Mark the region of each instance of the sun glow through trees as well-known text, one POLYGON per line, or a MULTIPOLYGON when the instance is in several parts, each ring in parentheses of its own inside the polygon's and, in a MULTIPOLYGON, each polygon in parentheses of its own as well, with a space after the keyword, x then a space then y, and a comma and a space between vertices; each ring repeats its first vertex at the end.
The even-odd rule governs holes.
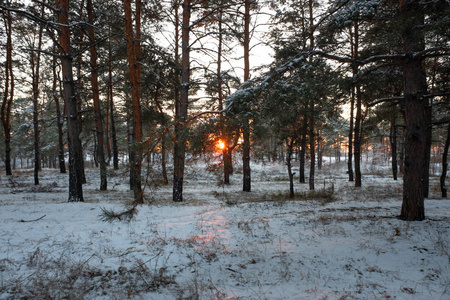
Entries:
POLYGON ((219 139, 216 144, 216 148, 220 151, 223 151, 226 147, 226 145, 224 141, 219 139))

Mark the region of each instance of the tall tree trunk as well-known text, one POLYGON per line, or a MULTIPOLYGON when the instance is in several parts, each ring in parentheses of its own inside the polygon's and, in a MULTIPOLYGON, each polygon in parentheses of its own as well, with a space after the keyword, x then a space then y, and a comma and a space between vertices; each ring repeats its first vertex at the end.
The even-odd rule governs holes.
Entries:
MULTIPOLYGON (((34 150, 34 184, 39 186, 39 172, 41 169, 40 141, 39 114, 39 98, 40 64, 40 60, 41 54, 39 51, 36 53, 32 52, 30 53, 31 57, 30 58, 32 73, 32 80, 33 102, 33 116, 34 150)), ((43 26, 41 23, 39 26, 38 39, 38 43, 37 48, 34 44, 33 47, 39 50, 42 48, 42 42, 43 26)), ((44 10, 44 6, 42 4, 41 9, 41 17, 43 17, 44 10)))
MULTIPOLYGON (((348 141, 348 170, 349 180, 350 182, 354 181, 353 164, 353 142, 354 120, 354 116, 355 94, 355 89, 353 84, 352 86, 350 104, 349 128, 348 141)), ((353 29, 354 28, 350 27, 350 38, 351 52, 351 56, 354 57, 355 50, 354 47, 354 40, 353 29)), ((355 69, 353 66, 353 77, 355 77, 355 69)))
POLYGON ((181 74, 181 82, 179 99, 176 104, 176 121, 175 130, 174 153, 173 202, 179 202, 183 201, 183 186, 185 162, 186 141, 187 142, 185 123, 187 116, 188 108, 188 104, 190 76, 190 47, 189 42, 190 28, 191 6, 190 0, 184 0, 182 5, 183 9, 182 31, 182 35, 181 39, 182 43, 181 74))
MULTIPOLYGON (((218 18, 218 38, 217 61, 217 86, 218 108, 219 112, 223 110, 223 90, 222 85, 223 81, 221 71, 222 73, 222 59, 223 37, 223 27, 222 29, 223 22, 222 17, 224 9, 220 8, 218 18)), ((230 174, 232 169, 231 165, 232 161, 230 156, 232 152, 228 150, 231 142, 230 137, 225 126, 224 113, 220 113, 219 125, 220 129, 221 137, 226 147, 222 150, 222 158, 224 166, 223 165, 224 184, 229 185, 230 183, 230 174)))
POLYGON ((449 123, 447 131, 447 135, 442 156, 442 172, 440 178, 440 184, 442 196, 444 198, 448 197, 447 196, 447 190, 446 183, 445 183, 448 167, 448 156, 450 141, 450 123, 449 123))
MULTIPOLYGON (((361 143, 362 121, 362 102, 361 85, 360 80, 356 78, 358 74, 358 66, 355 64, 353 64, 353 75, 355 88, 356 104, 356 115, 354 127, 354 151, 355 173, 355 187, 361 187, 362 183, 361 164, 361 143)), ((355 60, 359 60, 359 24, 356 19, 354 22, 354 42, 353 51, 354 49, 353 57, 355 60)))
POLYGON ((56 6, 58 9, 58 22, 61 24, 59 29, 61 52, 61 58, 63 81, 65 104, 67 108, 68 139, 69 149, 69 202, 79 202, 84 201, 82 186, 83 171, 81 167, 80 157, 79 153, 82 153, 81 144, 79 140, 79 130, 78 119, 77 100, 75 94, 75 90, 72 69, 72 58, 70 46, 70 27, 68 26, 69 22, 69 0, 56 0, 56 6))
POLYGON ((427 126, 429 126, 427 113, 428 101, 424 96, 427 90, 425 71, 422 66, 422 57, 413 54, 424 50, 424 38, 423 34, 420 30, 424 23, 424 15, 421 4, 417 1, 405 0, 400 0, 400 13, 404 26, 402 37, 403 46, 406 56, 403 62, 404 90, 404 98, 403 105, 406 129, 404 178, 402 210, 399 218, 411 221, 415 220, 419 221, 425 219, 425 215, 423 186, 429 163, 427 159, 427 136, 429 133, 427 126))
MULTIPOLYGON (((94 116, 96 127, 96 133, 97 147, 96 156, 99 162, 100 168, 100 190, 107 190, 107 171, 104 147, 103 114, 102 116, 99 92, 98 75, 97 53, 96 46, 91 45, 90 49, 91 73, 91 84, 93 101, 94 109, 94 116)), ((88 22, 93 25, 94 23, 93 9, 92 0, 87 0, 87 6, 88 22)), ((88 33, 91 44, 95 43, 95 34, 93 26, 88 26, 88 33)))
POLYGON ((1 119, 3 127, 4 132, 5 148, 5 165, 6 175, 12 175, 11 162, 11 133, 10 120, 12 104, 14 97, 14 76, 12 64, 12 19, 10 11, 3 11, 3 17, 7 36, 6 45, 5 79, 5 87, 3 96, 3 100, 1 110, 1 119))
POLYGON ((118 149, 116 131, 115 125, 114 108, 113 86, 113 82, 112 51, 111 42, 109 38, 108 45, 108 91, 109 111, 111 131, 111 135, 113 155, 113 167, 116 171, 119 169, 118 149))
POLYGON ((140 35, 140 8, 140 1, 138 0, 136 4, 136 39, 133 30, 132 21, 131 0, 124 0, 125 24, 125 32, 127 47, 127 55, 131 88, 132 108, 131 148, 130 157, 130 187, 133 191, 134 197, 136 203, 143 203, 141 176, 142 156, 142 126, 141 119, 140 96, 140 79, 139 68, 140 42, 136 40, 140 35))
MULTIPOLYGON (((309 123, 310 147, 310 167, 309 186, 310 190, 314 190, 315 186, 315 125, 315 121, 314 110, 315 102, 313 97, 311 97, 309 105, 309 112, 310 114, 309 123)), ((314 30, 313 7, 313 0, 309 0, 309 33, 310 49, 313 50, 314 48, 314 30)), ((312 62, 312 58, 310 58, 310 62, 312 62)))
POLYGON ((427 125, 426 126, 427 131, 426 140, 426 146, 425 151, 426 151, 424 163, 423 188, 423 195, 426 199, 429 195, 429 188, 430 174, 429 169, 431 158, 432 133, 432 107, 433 107, 432 103, 428 103, 425 108, 426 118, 427 125))
MULTIPOLYGON (((106 117, 105 124, 105 139, 106 155, 107 159, 106 160, 109 167, 113 157, 111 146, 112 145, 111 138, 112 134, 110 130, 111 125, 110 124, 110 119, 111 115, 110 113, 111 97, 113 97, 112 86, 113 85, 112 80, 112 59, 111 38, 108 38, 108 78, 106 92, 106 110, 105 119, 106 117)), ((109 25, 109 31, 108 33, 111 37, 111 25, 109 25)))
POLYGON ((320 131, 318 131, 318 135, 319 135, 317 139, 318 146, 317 149, 318 150, 317 155, 318 160, 317 167, 318 165, 318 170, 322 170, 323 158, 323 146, 322 139, 320 135, 320 131))
POLYGON ((390 134, 391 153, 392 159, 392 171, 394 180, 397 180, 398 167, 397 154, 397 127, 396 122, 395 107, 394 110, 394 114, 391 119, 390 134))
MULTIPOLYGON (((58 132, 58 159, 59 163, 60 173, 66 173, 65 160, 63 137, 63 130, 64 118, 60 116, 62 116, 60 109, 60 105, 59 98, 58 94, 62 94, 61 91, 61 87, 62 86, 58 85, 59 79, 56 70, 56 62, 57 64, 56 58, 53 58, 52 64, 53 78, 52 93, 53 91, 53 98, 55 102, 56 112, 56 116, 58 132)), ((54 47, 54 52, 56 52, 56 47, 54 47)))
MULTIPOLYGON (((40 67, 40 63, 41 53, 39 52, 33 55, 32 53, 32 58, 34 67, 32 68, 33 76, 33 110, 34 144, 35 159, 34 170, 34 177, 35 185, 39 185, 39 172, 41 169, 40 138, 39 117, 39 107, 38 103, 39 95, 40 67), (36 57, 36 61, 34 61, 34 57, 36 57)), ((44 25, 40 24, 39 28, 37 49, 41 50, 42 46, 42 42, 43 26, 44 25)), ((42 4, 41 9, 41 18, 44 14, 44 7, 42 4)))
POLYGON ((290 190, 289 198, 293 199, 295 197, 294 188, 294 174, 292 171, 292 166, 291 162, 292 158, 294 141, 292 138, 290 141, 287 141, 287 149, 286 166, 287 164, 289 178, 290 186, 289 190, 290 190))
MULTIPOLYGON (((303 123, 302 127, 301 140, 300 145, 301 143, 300 156, 300 166, 299 173, 300 171, 299 178, 299 182, 302 183, 306 183, 305 176, 305 161, 307 142, 307 135, 308 123, 307 114, 305 113, 303 117, 303 123)), ((306 110, 308 105, 305 105, 306 110)))
MULTIPOLYGON (((77 85, 74 85, 77 102, 77 108, 78 112, 82 111, 82 99, 80 91, 84 90, 82 76, 82 66, 83 62, 82 51, 84 47, 84 37, 85 31, 80 29, 80 34, 79 49, 80 53, 77 57, 77 82, 76 80, 77 85)), ((84 160, 84 156, 82 150, 76 154, 80 157, 77 160, 80 165, 78 168, 81 170, 80 177, 83 184, 87 183, 85 172, 84 160)), ((79 135, 80 137, 83 129, 83 122, 82 113, 78 113, 78 118, 79 135)), ((82 19, 84 18, 84 12, 85 0, 81 0, 80 6, 79 18, 82 19)), ((82 149, 82 143, 81 138, 78 138, 79 148, 82 149)))
POLYGON ((161 139, 161 165, 162 169, 163 183, 164 185, 168 185, 169 182, 168 179, 166 164, 166 142, 163 136, 161 139))
MULTIPOLYGON (((244 122, 242 129, 243 133, 243 191, 247 192, 251 192, 251 180, 250 157, 250 123, 247 118, 244 122)), ((250 0, 245 0, 244 25, 244 40, 243 44, 244 50, 244 82, 250 79, 250 65, 249 61, 250 43, 250 8, 252 1, 250 0)))

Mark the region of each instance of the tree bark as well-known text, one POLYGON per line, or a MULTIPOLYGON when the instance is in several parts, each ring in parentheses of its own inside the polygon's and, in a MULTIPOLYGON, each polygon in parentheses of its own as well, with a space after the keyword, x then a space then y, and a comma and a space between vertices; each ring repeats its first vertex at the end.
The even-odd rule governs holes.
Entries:
MULTIPOLYGON (((230 176, 232 172, 232 157, 231 138, 227 131, 228 131, 225 123, 224 112, 220 113, 220 118, 219 122, 221 137, 226 147, 222 150, 223 170, 224 180, 224 184, 229 185, 230 183, 230 176)), ((217 84, 218 106, 218 110, 221 111, 223 110, 223 90, 222 86, 223 82, 221 71, 222 73, 222 59, 223 37, 223 19, 222 21, 223 10, 224 9, 220 8, 218 18, 218 38, 217 61, 217 84)))
POLYGON ((72 56, 70 46, 70 27, 68 26, 69 22, 69 0, 56 0, 56 7, 58 7, 58 22, 61 24, 59 30, 59 35, 61 50, 61 58, 63 81, 65 104, 67 108, 69 157, 69 202, 84 202, 82 186, 83 171, 81 167, 82 163, 80 159, 82 151, 81 147, 81 143, 79 139, 79 128, 78 119, 77 100, 75 94, 74 82, 72 68, 72 56))
POLYGON ((115 124, 114 109, 113 84, 112 51, 111 42, 109 39, 108 44, 108 90, 109 112, 108 110, 109 115, 111 130, 111 136, 113 155, 113 168, 117 171, 119 168, 118 150, 117 139, 115 124))
MULTIPOLYGON (((309 112, 310 114, 309 123, 310 149, 310 167, 309 186, 310 190, 314 190, 315 186, 315 123, 314 108, 315 104, 314 97, 311 97, 309 105, 309 112)), ((309 0, 309 31, 310 49, 313 50, 314 48, 314 30, 313 7, 313 0, 309 0)), ((309 61, 312 62, 312 57, 309 61)))
MULTIPOLYGON (((350 182, 354 181, 353 164, 353 142, 354 120, 354 116, 355 94, 355 90, 353 84, 352 86, 350 104, 349 128, 348 143, 348 170, 349 180, 350 182)), ((354 41, 353 30, 354 29, 350 28, 350 36, 351 52, 351 56, 354 57, 354 41)), ((355 76, 354 67, 353 69, 353 76, 355 76)))
POLYGON ((442 172, 440 178, 440 184, 442 196, 444 198, 448 197, 447 196, 447 190, 446 183, 445 183, 448 167, 448 156, 450 141, 450 123, 449 123, 447 131, 447 135, 442 156, 442 172))
POLYGON ((425 108, 427 126, 426 127, 427 131, 426 140, 426 147, 425 152, 426 150, 424 165, 424 172, 423 179, 424 177, 423 188, 423 195, 426 199, 429 195, 429 186, 430 176, 429 167, 431 159, 431 155, 432 135, 432 107, 433 107, 432 103, 428 103, 425 108))
MULTIPOLYGON (((60 109, 60 104, 59 100, 58 93, 61 94, 61 88, 58 84, 59 78, 56 71, 56 58, 54 58, 52 62, 53 80, 52 90, 53 94, 53 98, 55 102, 56 112, 56 116, 58 132, 58 157, 60 173, 66 173, 65 160, 64 148, 63 137, 63 130, 64 118, 60 117, 62 116, 60 109)), ((56 53, 56 47, 54 47, 55 51, 56 53)))
POLYGON ((143 203, 141 176, 142 158, 142 126, 141 119, 140 96, 140 82, 139 65, 140 43, 137 39, 138 35, 140 38, 140 19, 140 9, 139 0, 137 1, 136 10, 136 39, 133 30, 132 21, 131 0, 124 0, 125 24, 125 32, 127 48, 127 55, 130 81, 131 87, 132 109, 131 147, 130 156, 130 187, 134 194, 134 201, 137 203, 143 203))
POLYGON ((3 95, 3 100, 1 110, 1 119, 3 127, 4 132, 5 150, 5 167, 6 175, 12 175, 11 162, 11 129, 10 120, 12 104, 14 97, 14 76, 12 64, 12 19, 10 11, 3 11, 3 15, 7 38, 6 43, 6 51, 5 74, 5 87, 3 95))
MULTIPOLYGON (((82 100, 81 93, 76 91, 80 91, 84 90, 82 76, 82 70, 83 58, 82 51, 84 47, 84 37, 85 31, 80 29, 80 34, 79 49, 80 53, 77 57, 77 79, 74 86, 76 98, 77 98, 77 111, 82 112, 82 100)), ((82 184, 88 183, 85 175, 84 156, 81 150, 76 154, 80 157, 77 160, 80 165, 78 167, 81 171, 80 176, 82 184)), ((78 125, 79 129, 78 134, 80 137, 83 130, 83 117, 81 113, 79 113, 78 116, 78 125)), ((84 10, 85 0, 81 0, 80 7, 79 16, 80 20, 84 18, 84 10)), ((79 145, 79 149, 82 149, 82 143, 81 138, 78 138, 79 145)))
POLYGON ((424 199, 424 177, 427 171, 429 161, 427 159, 427 149, 428 119, 427 114, 428 100, 424 96, 427 90, 425 73, 422 66, 422 58, 412 55, 424 49, 424 38, 419 28, 424 24, 424 15, 422 9, 421 4, 416 1, 406 0, 400 0, 400 16, 404 22, 404 28, 402 34, 403 49, 406 57, 403 61, 404 93, 404 98, 403 105, 406 129, 403 195, 402 209, 399 218, 404 220, 415 221, 420 221, 425 219, 424 199))
MULTIPOLYGON (((90 46, 91 78, 91 84, 93 101, 94 109, 94 116, 96 127, 96 133, 97 147, 96 156, 100 166, 100 190, 102 191, 107 190, 107 170, 104 148, 103 114, 102 116, 101 108, 99 90, 98 78, 98 74, 97 53, 96 46, 90 46)), ((92 0, 87 0, 87 6, 88 22, 92 25, 94 24, 93 7, 92 0)), ((95 43, 95 34, 93 26, 88 26, 88 33, 91 44, 95 43)))
MULTIPOLYGON (((41 169, 40 141, 39 114, 39 96, 40 92, 39 88, 40 74, 40 60, 41 54, 39 51, 36 53, 32 52, 30 53, 31 57, 30 58, 32 73, 32 80, 33 102, 33 118, 34 152, 34 184, 39 186, 39 172, 41 169)), ((42 42, 43 26, 44 25, 40 24, 38 34, 38 43, 37 48, 34 44, 33 47, 39 50, 42 48, 42 42)), ((44 10, 44 6, 41 6, 41 17, 43 17, 44 10)))
MULTIPOLYGON (((301 135, 301 142, 300 157, 299 182, 302 183, 306 183, 305 176, 305 161, 307 142, 307 135, 308 123, 306 111, 303 118, 302 132, 301 135)), ((307 109, 307 105, 306 104, 306 108, 305 111, 307 109)))
POLYGON ((184 178, 185 156, 187 138, 186 133, 185 122, 187 118, 190 76, 190 47, 189 43, 190 39, 190 28, 191 6, 190 0, 184 0, 182 5, 183 9, 182 31, 181 42, 182 40, 181 75, 181 82, 179 99, 176 104, 176 117, 174 151, 174 165, 173 188, 173 202, 179 202, 183 201, 183 184, 184 178))
POLYGON ((395 108, 394 110, 394 114, 391 119, 390 134, 391 153, 392 161, 392 166, 393 180, 397 180, 398 167, 397 154, 397 127, 396 123, 395 108))
POLYGON ((293 199, 295 197, 294 188, 294 174, 292 171, 292 166, 291 162, 292 158, 294 141, 292 138, 291 140, 287 142, 287 152, 286 163, 288 170, 289 179, 290 185, 289 192, 290 190, 289 198, 293 199))
MULTIPOLYGON (((242 127, 243 135, 243 191, 247 192, 251 192, 251 180, 250 157, 250 123, 248 119, 245 119, 242 127)), ((244 40, 243 44, 244 50, 244 82, 250 79, 250 65, 249 61, 250 43, 250 8, 252 1, 250 0, 245 0, 244 25, 244 40)))
MULTIPOLYGON (((355 88, 356 104, 356 115, 354 127, 354 151, 355 173, 355 187, 361 187, 362 183, 361 164, 361 143, 362 121, 362 104, 361 85, 360 80, 356 79, 358 72, 358 66, 355 64, 353 64, 353 75, 355 88)), ((353 57, 355 60, 359 60, 359 25, 357 19, 354 22, 354 42, 353 51, 354 49, 353 57)))
POLYGON ((166 164, 166 142, 163 136, 161 139, 161 165, 162 169, 163 183, 164 185, 168 185, 169 182, 168 179, 166 164))

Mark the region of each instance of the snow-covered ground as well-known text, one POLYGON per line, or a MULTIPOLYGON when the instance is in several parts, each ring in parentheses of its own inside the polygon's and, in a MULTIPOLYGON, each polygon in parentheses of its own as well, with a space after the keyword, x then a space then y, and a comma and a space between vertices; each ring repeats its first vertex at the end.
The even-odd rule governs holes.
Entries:
POLYGON ((287 200, 288 183, 285 167, 281 164, 252 164, 252 193, 241 192, 241 174, 236 170, 230 186, 222 186, 218 175, 207 171, 204 163, 199 162, 187 167, 185 186, 185 202, 179 204, 171 203, 171 186, 147 189, 147 204, 140 207, 133 221, 105 223, 99 217, 103 208, 121 211, 132 196, 127 189, 127 173, 110 172, 108 192, 98 192, 98 170, 87 169, 89 185, 84 186, 85 203, 67 203, 67 176, 54 170, 44 170, 41 174, 41 186, 34 187, 32 171, 18 172, 12 177, 0 175, 0 299, 450 299, 450 201, 439 199, 437 178, 432 178, 431 197, 426 200, 426 222, 407 222, 396 219, 401 207, 401 179, 396 182, 391 179, 387 167, 371 164, 364 167, 363 188, 355 188, 346 178, 345 163, 327 165, 316 177, 316 192, 309 192, 308 185, 296 183, 296 201, 287 200))

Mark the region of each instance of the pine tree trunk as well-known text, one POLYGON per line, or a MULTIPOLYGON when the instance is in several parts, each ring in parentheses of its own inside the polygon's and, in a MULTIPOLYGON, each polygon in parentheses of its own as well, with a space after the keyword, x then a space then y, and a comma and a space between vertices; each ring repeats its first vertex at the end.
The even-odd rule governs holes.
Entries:
POLYGON ((303 118, 303 123, 301 137, 301 144, 300 157, 299 182, 302 183, 306 183, 305 176, 305 161, 307 142, 307 134, 308 122, 306 114, 305 114, 303 118))
MULTIPOLYGON (((58 94, 61 94, 61 88, 58 84, 59 79, 56 70, 56 58, 54 58, 52 62, 53 80, 52 90, 53 92, 53 98, 55 102, 56 112, 56 116, 58 132, 58 157, 60 173, 66 173, 65 161, 63 137, 63 126, 64 120, 61 116, 60 106, 58 94)), ((56 53, 56 46, 54 50, 56 53)))
POLYGON ((429 103, 425 108, 426 116, 427 128, 426 126, 427 131, 426 142, 426 152, 424 164, 425 165, 423 179, 424 177, 423 186, 423 196, 428 199, 429 193, 429 187, 430 175, 429 168, 431 157, 432 134, 432 103, 429 103))
POLYGON ((119 160, 118 156, 119 156, 118 150, 116 130, 115 125, 114 108, 113 85, 113 80, 112 51, 111 42, 109 38, 108 45, 108 91, 109 107, 109 111, 108 111, 111 129, 110 128, 111 134, 112 148, 113 154, 112 152, 113 158, 113 168, 118 171, 119 168, 119 160))
POLYGON ((230 175, 231 175, 233 171, 232 160, 232 149, 228 147, 226 147, 223 151, 224 171, 224 184, 230 185, 230 175))
POLYGON ((317 139, 318 141, 318 160, 317 167, 318 165, 318 170, 322 170, 323 158, 323 149, 322 140, 320 136, 320 132, 318 132, 319 135, 317 139))
MULTIPOLYGON (((34 150, 34 184, 39 186, 39 172, 41 169, 40 141, 39 116, 39 106, 38 102, 39 98, 40 63, 41 52, 33 53, 32 51, 30 60, 31 64, 32 74, 32 80, 33 102, 33 116, 34 150)), ((41 50, 42 46, 43 25, 40 25, 39 28, 37 49, 41 50)), ((43 17, 44 10, 44 6, 42 4, 41 9, 41 17, 43 17)), ((36 47, 33 45, 34 49, 36 47)))
POLYGON ((447 131, 447 135, 442 156, 442 172, 440 178, 440 186, 443 199, 447 197, 447 190, 446 183, 445 183, 448 167, 448 156, 450 141, 450 123, 449 123, 447 131))
MULTIPOLYGON (((310 114, 309 123, 310 149, 310 167, 309 186, 310 190, 314 190, 315 186, 315 123, 314 117, 315 111, 314 113, 315 107, 315 102, 313 97, 311 97, 309 105, 309 112, 310 114)), ((309 31, 310 49, 313 50, 315 41, 314 40, 314 29, 313 6, 313 0, 309 0, 309 31)), ((312 62, 312 57, 309 61, 312 62)))
MULTIPOLYGON (((392 165, 393 179, 397 181, 397 176, 398 170, 397 165, 398 167, 397 154, 397 132, 396 117, 395 115, 391 117, 390 136, 391 151, 392 161, 392 165)), ((395 114, 395 109, 394 112, 395 114)))
POLYGON ((288 141, 287 146, 287 152, 286 163, 288 170, 289 179, 290 185, 289 192, 290 190, 289 198, 293 199, 295 197, 294 188, 294 174, 292 171, 292 165, 291 163, 293 151, 293 141, 295 140, 290 140, 292 141, 288 141))
POLYGON ((183 187, 184 175, 186 143, 187 141, 185 123, 187 117, 190 76, 190 47, 189 43, 190 27, 191 5, 189 0, 184 0, 182 5, 183 9, 182 34, 181 40, 182 42, 181 77, 180 95, 176 105, 176 120, 175 131, 174 154, 173 200, 175 202, 179 202, 183 201, 183 187))
MULTIPOLYGON (((349 180, 350 182, 354 181, 353 164, 353 142, 354 120, 354 116, 355 94, 355 90, 353 85, 351 90, 350 109, 349 124, 348 147, 348 170, 349 180)), ((351 56, 354 57, 354 39, 353 30, 350 26, 350 36, 351 52, 351 56)), ((353 76, 355 76, 354 67, 353 69, 353 76)))
POLYGON ((125 32, 127 48, 127 55, 131 88, 132 109, 131 113, 132 117, 131 140, 130 163, 130 186, 134 194, 134 201, 137 203, 143 203, 141 175, 142 157, 142 126, 141 119, 140 96, 140 69, 139 65, 140 49, 140 42, 137 37, 140 37, 140 1, 136 1, 136 39, 133 30, 132 21, 131 0, 124 0, 125 24, 125 32))
MULTIPOLYGON (((100 190, 102 191, 107 190, 107 171, 104 147, 103 114, 102 116, 99 92, 98 75, 97 53, 96 46, 90 46, 91 72, 91 84, 94 108, 94 116, 96 127, 96 133, 97 147, 96 156, 100 166, 100 190)), ((92 0, 87 0, 87 7, 88 21, 90 24, 94 24, 93 7, 92 0)), ((95 42, 95 34, 93 26, 89 26, 88 31, 90 42, 91 44, 95 42)))
MULTIPOLYGON (((353 66, 353 74, 355 87, 356 105, 356 115, 354 127, 354 151, 355 173, 355 187, 361 187, 362 183, 361 164, 361 144, 362 122, 362 102, 361 85, 360 80, 356 78, 358 74, 358 68, 355 63, 353 66)), ((354 35, 353 58, 358 61, 359 58, 359 25, 357 19, 354 23, 354 35)))
POLYGON ((361 164, 361 133, 362 113, 361 92, 360 88, 359 83, 355 83, 357 84, 356 89, 356 114, 354 130, 354 152, 355 174, 355 187, 361 187, 362 183, 361 164))
MULTIPOLYGON (((246 119, 242 127, 243 135, 243 191, 247 192, 251 192, 251 180, 250 157, 250 124, 248 119, 246 119)), ((245 0, 244 25, 244 44, 243 42, 244 50, 244 82, 250 79, 250 65, 249 61, 250 41, 250 10, 251 0, 245 0)))
POLYGON ((70 27, 68 26, 69 22, 69 0, 56 0, 57 7, 59 8, 58 21, 61 25, 59 35, 60 33, 61 58, 63 81, 65 104, 67 108, 68 132, 69 158, 69 202, 80 202, 84 201, 83 197, 82 182, 83 175, 82 172, 80 158, 82 153, 81 144, 79 140, 79 128, 78 119, 77 100, 75 94, 74 82, 72 70, 72 58, 70 46, 70 27))
POLYGON ((166 164, 166 143, 164 137, 162 137, 161 142, 161 165, 162 169, 163 183, 164 185, 168 185, 168 178, 166 164))
POLYGON ((424 48, 424 38, 419 28, 424 25, 424 17, 421 4, 415 1, 406 1, 400 0, 400 14, 403 21, 404 27, 402 34, 403 47, 406 56, 403 62, 404 90, 404 98, 403 105, 406 129, 404 172, 403 199, 401 213, 399 218, 411 221, 419 221, 425 219, 424 199, 423 186, 428 167, 427 153, 428 118, 427 114, 428 100, 424 97, 427 89, 425 73, 422 66, 422 57, 415 57, 413 53, 421 52, 424 48))
MULTIPOLYGON (((84 88, 82 78, 82 69, 83 59, 82 52, 85 46, 84 43, 84 37, 85 31, 80 29, 80 40, 78 48, 80 52, 77 56, 77 77, 75 82, 78 86, 74 85, 75 92, 76 92, 77 104, 77 111, 80 112, 82 111, 82 100, 81 93, 77 92, 76 91, 81 91, 85 89, 84 88)), ((82 151, 77 152, 78 157, 76 162, 80 165, 77 168, 81 170, 80 173, 82 185, 83 184, 87 183, 85 172, 85 165, 84 156, 82 151)), ((83 130, 83 121, 82 114, 78 114, 78 134, 80 137, 83 130)), ((80 20, 84 18, 84 10, 85 0, 81 0, 80 7, 79 16, 80 20)), ((79 149, 82 149, 82 143, 81 138, 78 138, 79 146, 78 144, 79 149)))
POLYGON ((6 44, 6 50, 5 75, 5 87, 3 95, 3 100, 1 110, 1 119, 3 127, 4 132, 5 150, 5 160, 4 158, 6 175, 12 175, 11 160, 11 133, 10 120, 12 104, 14 97, 14 77, 12 63, 12 19, 10 11, 4 11, 4 19, 5 29, 7 37, 6 44))

